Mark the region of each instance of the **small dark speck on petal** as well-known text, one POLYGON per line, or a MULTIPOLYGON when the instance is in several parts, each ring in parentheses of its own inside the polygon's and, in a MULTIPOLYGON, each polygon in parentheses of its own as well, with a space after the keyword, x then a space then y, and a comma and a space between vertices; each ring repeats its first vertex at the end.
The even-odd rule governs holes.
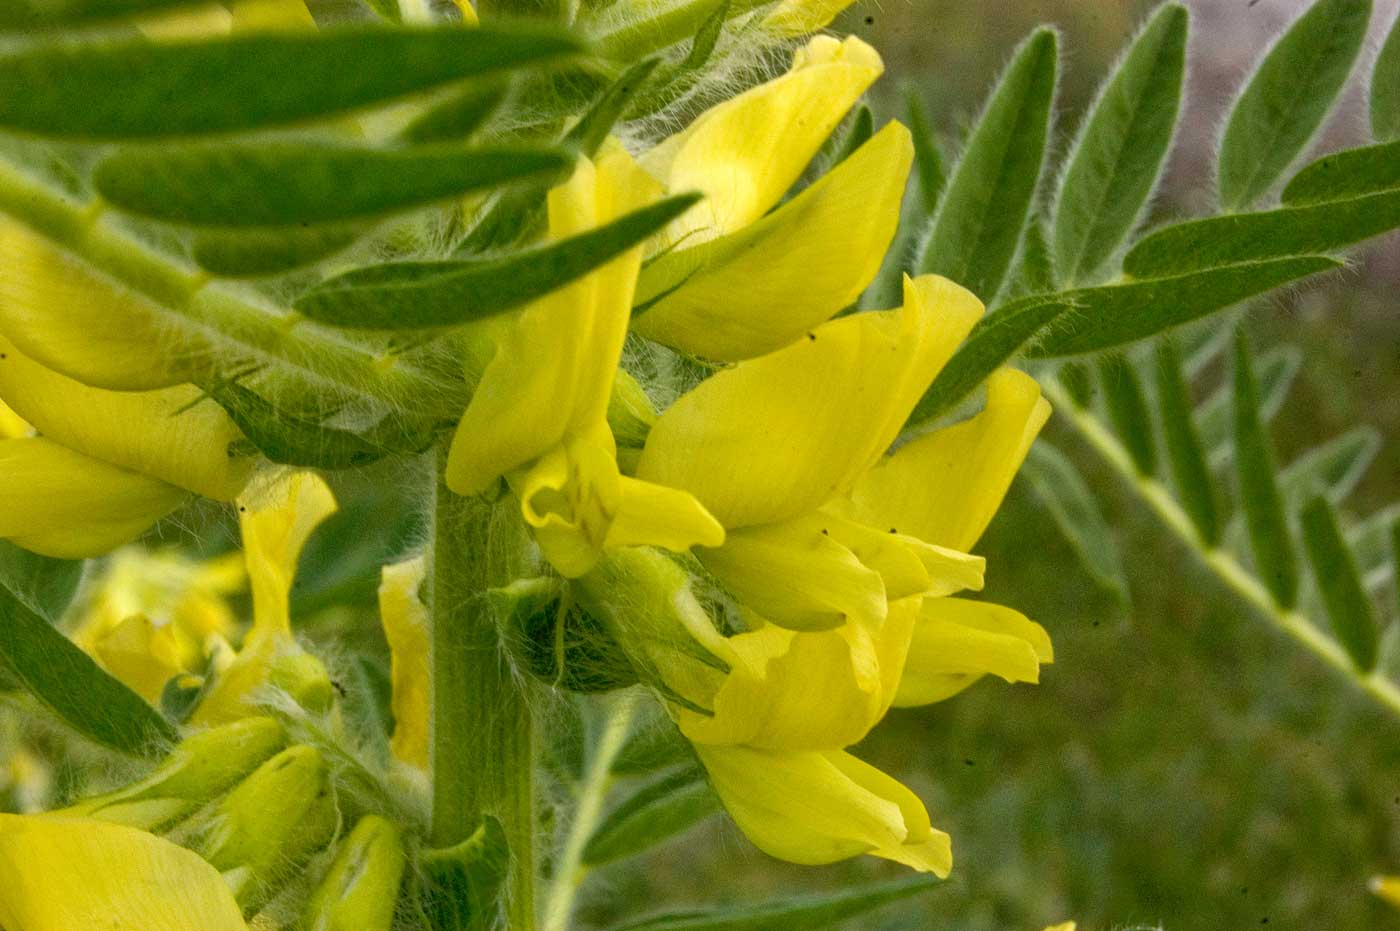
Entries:
POLYGON ((818 336, 813 332, 808 332, 807 336, 810 341, 816 341, 818 336))

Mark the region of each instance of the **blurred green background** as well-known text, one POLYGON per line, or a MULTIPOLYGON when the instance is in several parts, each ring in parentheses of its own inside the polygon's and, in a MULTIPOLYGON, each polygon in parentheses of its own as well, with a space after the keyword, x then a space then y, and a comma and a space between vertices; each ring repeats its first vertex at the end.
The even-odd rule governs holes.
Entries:
MULTIPOLYGON (((1366 878, 1379 871, 1400 872, 1400 722, 1377 709, 1219 586, 1061 423, 1047 433, 1080 463, 1100 498, 1130 575, 1133 606, 1126 612, 1093 586, 1042 509, 1019 483, 980 548, 989 559, 988 598, 1021 608, 1052 631, 1058 659, 1036 687, 982 681, 960 697, 925 710, 894 713, 857 752, 906 780, 928 802, 935 824, 952 833, 957 864, 949 882, 902 911, 892 908, 861 928, 1036 931, 1055 921, 1078 919, 1081 931, 1160 926, 1171 931, 1400 929, 1400 914, 1366 893, 1366 878)), ((1387 442, 1347 508, 1362 516, 1400 498, 1400 318, 1400 236, 1391 235, 1357 253, 1355 269, 1322 285, 1246 308, 1244 317, 1258 349, 1288 341, 1304 350, 1303 370, 1273 429, 1280 462, 1359 423, 1377 427, 1387 442)), ((875 101, 893 116, 902 86, 914 88, 948 138, 955 140, 1019 38, 1041 21, 1061 27, 1065 57, 1057 136, 1065 146, 1098 82, 1151 3, 1122 0, 885 0, 857 4, 836 25, 875 44, 889 65, 875 101)), ((818 870, 783 866, 758 853, 718 818, 646 860, 620 864, 602 876, 584 916, 602 923, 648 901, 740 901, 897 873, 874 860, 818 870)), ((1213 140, 1233 93, 1260 52, 1302 5, 1282 0, 1186 0, 1193 13, 1190 84, 1183 128, 1158 209, 1164 214, 1203 210, 1211 191, 1213 140)), ((1358 144, 1364 137, 1364 102, 1353 88, 1320 141, 1322 148, 1358 144)), ((1371 52, 1396 15, 1397 3, 1378 0, 1371 52)))

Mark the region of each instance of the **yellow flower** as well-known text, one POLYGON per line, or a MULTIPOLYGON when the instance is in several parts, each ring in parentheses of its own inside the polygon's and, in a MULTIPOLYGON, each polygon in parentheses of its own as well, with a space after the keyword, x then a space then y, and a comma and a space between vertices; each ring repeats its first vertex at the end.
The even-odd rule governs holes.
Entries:
POLYGON ((420 556, 383 568, 378 593, 381 621, 391 653, 391 708, 394 721, 391 750, 396 759, 426 775, 430 760, 430 681, 431 620, 419 593, 426 576, 427 560, 420 556))
POLYGON ((1369 890, 1375 895, 1396 908, 1400 908, 1400 876, 1389 876, 1379 875, 1371 878, 1368 883, 1369 890))
POLYGON ((853 4, 854 0, 783 0, 762 20, 762 26, 779 36, 794 37, 817 31, 829 25, 840 13, 853 4))
POLYGON ((910 790, 881 771, 844 752, 775 752, 742 747, 701 747, 697 750, 725 807, 741 829, 760 849, 778 858, 806 865, 826 864, 866 853, 896 862, 946 878, 953 865, 950 836, 931 827, 925 806, 910 790))
POLYGON ((845 114, 884 69, 877 52, 855 37, 840 41, 822 35, 797 52, 789 73, 707 110, 686 129, 643 155, 640 163, 673 193, 698 189, 706 198, 671 225, 654 244, 659 254, 643 270, 637 296, 640 314, 633 327, 644 336, 700 356, 725 360, 747 358, 778 349, 851 303, 873 278, 894 235, 912 155, 911 137, 901 125, 890 124, 824 177, 773 211, 845 114))
POLYGON ((230 451, 242 435, 226 414, 190 384, 146 391, 116 391, 88 386, 26 357, 12 342, 0 335, 0 396, 14 415, 32 425, 42 435, 0 438, 0 536, 37 552, 60 557, 95 556, 135 537, 183 502, 191 491, 221 501, 231 501, 247 483, 254 461, 230 451))
POLYGON ((907 533, 886 534, 892 525, 879 526, 876 533, 831 511, 887 450, 930 381, 979 317, 983 307, 970 293, 945 279, 929 276, 906 281, 905 305, 899 310, 857 314, 824 324, 788 347, 717 373, 666 409, 651 432, 637 467, 638 478, 690 491, 728 530, 723 548, 699 550, 700 559, 741 599, 769 621, 800 630, 830 629, 852 615, 878 622, 888 599, 934 591, 942 595, 980 582, 980 562, 953 551, 929 546, 907 533), (887 591, 885 576, 900 590, 887 591))
POLYGON ((239 908, 219 872, 195 854, 155 836, 133 828, 86 819, 55 816, 17 816, 0 814, 0 925, 11 931, 71 931, 96 928, 130 931, 248 931, 239 908))
POLYGON ((153 553, 134 546, 116 551, 80 612, 73 639, 118 678, 149 701, 156 702, 169 679, 182 673, 195 674, 202 670, 209 638, 233 638, 238 623, 226 598, 244 589, 247 580, 241 553, 234 553, 204 562, 193 561, 173 550, 153 553))
MULTIPOLYGON (((574 283, 536 302, 498 328, 497 348, 458 427, 447 461, 446 482, 453 491, 466 495, 481 493, 505 475, 520 499, 523 514, 547 559, 565 576, 580 576, 594 565, 604 549, 645 543, 681 551, 698 542, 716 546, 723 538, 722 528, 689 495, 619 474, 616 445, 606 419, 609 400, 627 329, 641 250, 639 246, 574 283)), ((655 199, 659 190, 625 152, 612 148, 594 164, 584 159, 568 182, 549 193, 549 233, 557 239, 591 229, 655 199)))
POLYGON ((0 253, 5 256, 5 275, 0 275, 0 334, 36 363, 88 386, 126 391, 142 391, 169 387, 191 381, 208 367, 208 347, 182 332, 177 339, 161 324, 155 304, 98 271, 14 220, 0 219, 0 253))
POLYGON ((1050 926, 1048 926, 1044 931, 1076 931, 1077 927, 1077 923, 1073 921, 1069 921, 1050 926))
POLYGON ((239 501, 241 533, 253 604, 253 624, 236 655, 216 668, 212 685, 195 710, 190 724, 204 726, 232 721, 252 713, 252 701, 270 684, 288 691, 299 703, 317 709, 331 702, 331 686, 323 666, 297 644, 291 631, 289 597, 300 554, 312 532, 338 509, 333 493, 320 476, 310 472, 298 472, 257 483, 239 501))

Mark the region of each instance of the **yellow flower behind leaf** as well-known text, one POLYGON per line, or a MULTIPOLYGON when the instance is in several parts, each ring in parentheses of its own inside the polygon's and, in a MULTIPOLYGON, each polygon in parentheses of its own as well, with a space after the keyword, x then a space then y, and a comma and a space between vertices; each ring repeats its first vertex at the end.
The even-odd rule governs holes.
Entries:
POLYGON ((207 347, 183 332, 175 339, 161 323, 154 303, 102 274, 47 239, 15 221, 0 219, 0 251, 6 262, 0 277, 0 333, 26 355, 46 367, 89 386, 128 391, 167 388, 190 380, 207 366, 207 347))
POLYGON ((776 350, 855 301, 874 277, 894 235, 913 153, 911 137, 903 126, 892 122, 820 179, 769 214, 736 231, 694 246, 686 239, 648 264, 642 272, 636 302, 642 310, 633 327, 641 334, 703 357, 726 360, 748 358, 776 350))
POLYGON ((856 37, 840 41, 823 35, 796 52, 790 72, 705 111, 687 128, 641 156, 641 164, 674 194, 697 189, 706 197, 656 239, 654 260, 643 270, 638 295, 637 331, 648 337, 693 354, 724 360, 748 358, 780 348, 852 302, 873 278, 894 235, 913 152, 908 131, 893 123, 824 177, 769 213, 802 174, 844 115, 884 70, 877 52, 856 37))
POLYGON ((101 928, 105 931, 248 931, 238 906, 219 872, 195 854, 161 838, 133 828, 81 818, 54 816, 20 816, 0 814, 0 926, 10 931, 72 931, 101 928))
MULTIPOLYGON (((604 549, 646 543, 682 550, 697 542, 715 545, 723 539, 723 529, 688 495, 667 487, 650 487, 618 471, 615 441, 606 421, 611 391, 627 330, 641 250, 638 246, 574 283, 534 303, 498 327, 496 349, 459 424, 448 457, 446 479, 449 488, 462 495, 478 494, 506 476, 521 501, 522 511, 546 557, 566 576, 580 576, 594 565, 604 549)), ((584 158, 569 181, 549 192, 549 235, 557 239, 592 229, 656 199, 660 189, 622 150, 611 148, 594 164, 584 158)))

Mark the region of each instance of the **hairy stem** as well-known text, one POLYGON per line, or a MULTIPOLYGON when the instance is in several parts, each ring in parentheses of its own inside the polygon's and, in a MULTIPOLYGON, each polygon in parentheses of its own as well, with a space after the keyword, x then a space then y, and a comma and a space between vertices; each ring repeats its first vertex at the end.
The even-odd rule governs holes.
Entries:
POLYGON ((600 820, 605 800, 612 783, 612 766, 625 744, 635 713, 635 696, 624 695, 610 699, 598 742, 594 748, 583 780, 580 785, 568 832, 548 890, 541 931, 567 931, 572 914, 576 894, 587 873, 582 861, 584 850, 600 820))
POLYGON ((1400 688, 1379 672, 1364 673, 1358 670, 1342 647, 1324 633, 1303 613, 1280 607, 1260 582, 1226 549, 1205 545, 1190 518, 1162 484, 1137 472, 1127 451, 1093 415, 1077 407, 1059 385, 1045 378, 1041 387, 1058 411, 1076 430, 1087 443, 1147 505, 1179 540, 1192 550, 1219 581, 1254 608, 1259 616, 1338 672, 1347 682, 1367 695, 1392 715, 1400 718, 1400 688))
POLYGON ((432 842, 441 847, 459 843, 475 829, 484 814, 500 820, 510 847, 512 865, 506 909, 510 931, 534 931, 535 861, 534 736, 525 687, 510 664, 496 620, 483 595, 486 590, 511 578, 523 559, 525 537, 516 506, 456 496, 441 481, 445 449, 438 456, 433 547, 432 606, 432 842))

